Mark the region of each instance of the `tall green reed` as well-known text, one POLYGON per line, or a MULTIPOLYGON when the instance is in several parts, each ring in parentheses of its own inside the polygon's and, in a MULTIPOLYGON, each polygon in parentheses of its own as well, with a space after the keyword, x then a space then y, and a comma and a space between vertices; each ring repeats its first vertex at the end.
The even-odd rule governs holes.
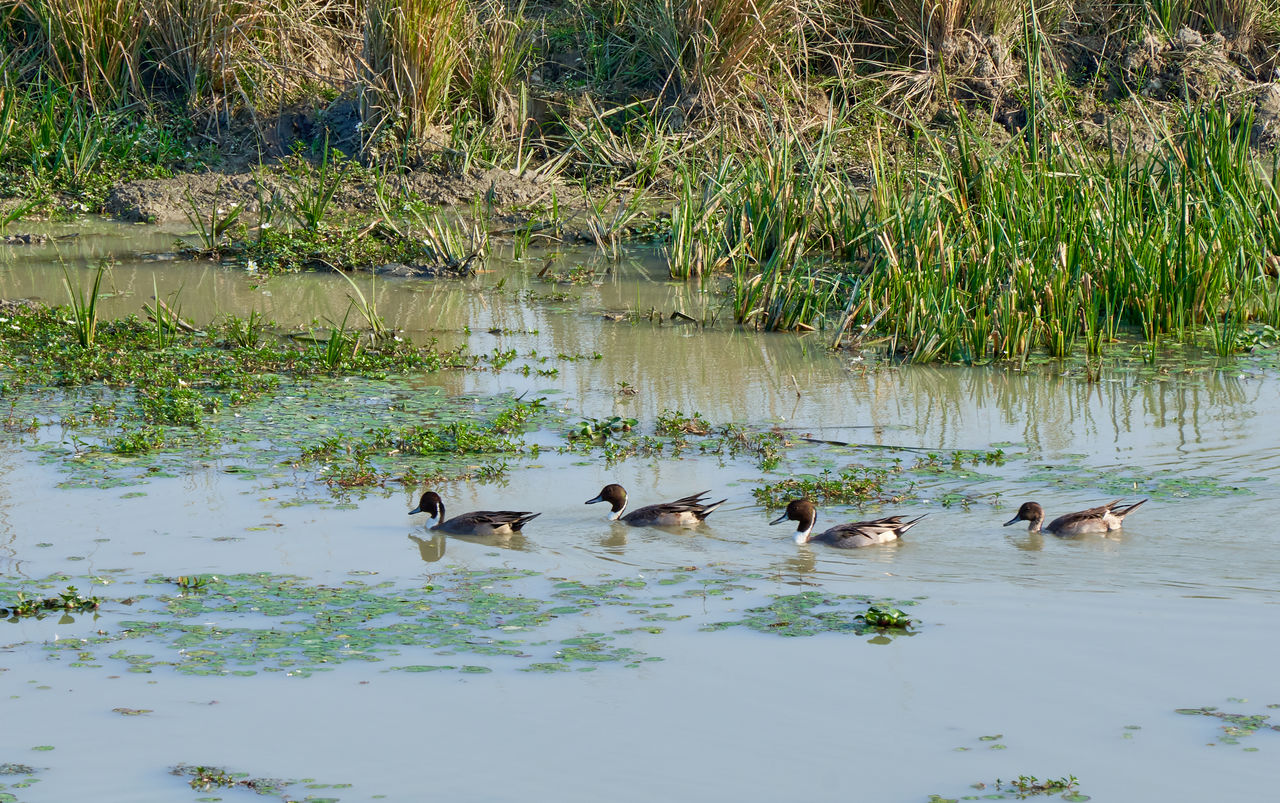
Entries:
POLYGON ((79 344, 86 349, 93 347, 96 337, 96 328, 98 320, 98 306, 102 281, 108 266, 105 261, 98 264, 91 287, 86 290, 78 280, 73 284, 70 272, 63 266, 64 284, 69 300, 70 310, 72 317, 71 324, 79 344))

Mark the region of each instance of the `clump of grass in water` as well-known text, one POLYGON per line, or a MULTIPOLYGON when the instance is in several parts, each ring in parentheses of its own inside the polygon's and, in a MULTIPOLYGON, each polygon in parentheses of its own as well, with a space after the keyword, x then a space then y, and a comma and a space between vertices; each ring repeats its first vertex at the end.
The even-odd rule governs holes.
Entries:
MULTIPOLYGON (((1094 149, 1068 137, 1017 139, 999 148, 980 136, 963 115, 950 138, 925 135, 923 152, 936 166, 925 171, 878 156, 874 190, 860 195, 826 156, 823 143, 801 147, 785 131, 775 154, 736 167, 712 204, 692 196, 705 190, 688 181, 678 206, 720 208, 719 225, 702 228, 700 246, 682 242, 674 253, 693 254, 691 266, 672 265, 672 275, 694 274, 693 264, 732 264, 731 291, 737 321, 770 329, 831 325, 860 339, 883 338, 891 351, 907 361, 1025 359, 1036 348, 1061 358, 1083 343, 1095 354, 1123 327, 1142 331, 1154 355, 1163 339, 1201 339, 1222 354, 1239 348, 1241 326, 1251 321, 1280 326, 1280 288, 1256 266, 1267 263, 1280 239, 1280 193, 1265 166, 1257 165, 1249 148, 1252 119, 1221 106, 1184 107, 1176 130, 1156 130, 1158 146, 1150 157, 1094 149)), ((833 140, 841 124, 836 120, 822 140, 833 140)))
POLYGON ((70 302, 70 309, 72 316, 72 328, 81 347, 87 349, 93 346, 97 334, 99 294, 103 277, 107 268, 106 261, 100 263, 95 273, 93 283, 87 293, 78 283, 73 291, 70 274, 64 266, 64 283, 70 302))

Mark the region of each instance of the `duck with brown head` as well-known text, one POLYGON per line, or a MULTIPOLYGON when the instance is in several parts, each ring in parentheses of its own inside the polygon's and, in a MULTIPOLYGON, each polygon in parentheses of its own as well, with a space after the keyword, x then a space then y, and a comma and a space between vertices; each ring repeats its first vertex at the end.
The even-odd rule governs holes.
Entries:
POLYGON ((585 504, 608 502, 611 507, 610 520, 622 522, 632 526, 680 526, 689 527, 698 525, 727 500, 723 499, 713 503, 706 503, 702 500, 710 491, 705 491, 670 502, 645 506, 623 516, 628 500, 626 490, 620 484, 608 484, 595 498, 587 500, 585 504))
POLYGON ((431 490, 422 494, 419 504, 408 514, 425 513, 435 522, 430 529, 460 535, 502 535, 519 532, 526 523, 542 514, 538 513, 511 511, 478 511, 462 514, 446 520, 444 503, 439 495, 431 490))
MULTIPOLYGON (((1103 505, 1079 512, 1066 514, 1059 517, 1042 529, 1058 536, 1070 536, 1091 533, 1103 533, 1121 529, 1124 518, 1147 501, 1147 498, 1133 504, 1122 504, 1118 499, 1103 505)), ((1009 526, 1023 520, 1029 522, 1028 531, 1040 533, 1045 516, 1043 509, 1039 503, 1031 501, 1022 504, 1014 517, 1003 526, 1009 526)))
POLYGON ((855 548, 887 543, 898 539, 925 516, 924 515, 905 521, 903 516, 893 516, 872 520, 839 524, 817 535, 812 533, 816 518, 816 506, 809 499, 798 499, 790 502, 783 514, 769 524, 774 525, 790 520, 798 522, 798 528, 794 537, 796 544, 804 544, 817 541, 839 548, 855 548))

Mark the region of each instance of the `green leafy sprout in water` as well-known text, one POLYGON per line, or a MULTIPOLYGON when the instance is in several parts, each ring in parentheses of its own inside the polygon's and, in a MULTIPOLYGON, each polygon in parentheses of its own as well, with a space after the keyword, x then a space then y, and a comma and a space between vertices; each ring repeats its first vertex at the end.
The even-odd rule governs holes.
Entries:
POLYGON ((17 617, 36 617, 48 611, 83 612, 98 610, 101 600, 97 597, 82 595, 75 586, 68 586, 59 596, 29 598, 21 591, 17 592, 15 602, 6 606, 0 606, 0 618, 17 617))

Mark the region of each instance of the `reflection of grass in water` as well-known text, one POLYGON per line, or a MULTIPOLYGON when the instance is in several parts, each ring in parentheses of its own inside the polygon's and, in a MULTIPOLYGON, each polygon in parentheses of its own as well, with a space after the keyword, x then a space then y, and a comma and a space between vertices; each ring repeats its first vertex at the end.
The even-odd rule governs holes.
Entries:
MULTIPOLYGON (((422 647, 445 660, 416 661, 387 668, 405 672, 453 671, 480 673, 505 666, 531 672, 586 671, 609 664, 632 668, 662 658, 648 654, 647 637, 660 636, 670 624, 698 616, 705 621, 709 610, 736 609, 738 599, 755 597, 754 575, 679 571, 643 578, 609 578, 585 582, 510 570, 470 571, 452 570, 437 585, 407 589, 348 580, 338 587, 312 584, 299 577, 261 573, 226 576, 194 575, 149 581, 177 588, 156 598, 160 608, 83 639, 63 639, 44 645, 49 652, 71 654, 73 667, 100 668, 103 658, 128 664, 129 671, 147 673, 162 667, 193 675, 249 675, 269 671, 304 676, 350 661, 378 662, 422 647), (634 617, 606 632, 599 610, 617 608, 634 617), (126 642, 145 640, 148 652, 126 647, 126 642), (491 660, 477 666, 475 656, 491 660)), ((891 617, 879 623, 899 626, 886 632, 901 633, 907 618, 899 611, 850 609, 873 602, 869 597, 807 593, 748 610, 741 622, 716 622, 701 629, 715 631, 740 623, 760 631, 788 635, 871 631, 875 615, 891 617)))

